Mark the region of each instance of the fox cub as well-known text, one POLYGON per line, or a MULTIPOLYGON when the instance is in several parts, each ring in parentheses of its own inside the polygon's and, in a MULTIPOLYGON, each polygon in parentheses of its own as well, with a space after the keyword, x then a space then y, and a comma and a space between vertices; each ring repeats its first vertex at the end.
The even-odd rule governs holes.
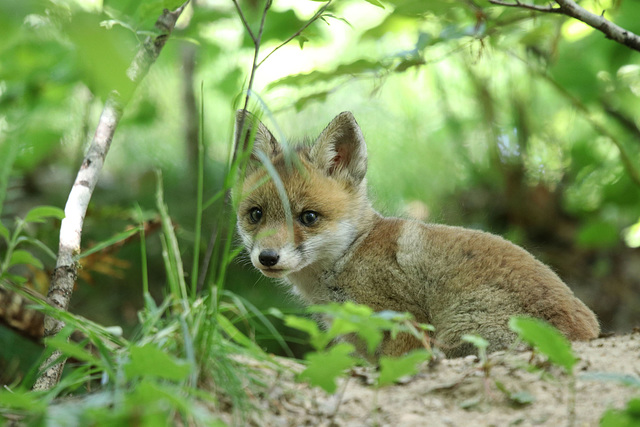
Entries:
MULTIPOLYGON (((434 342, 450 358, 475 352, 470 344, 460 342, 463 334, 477 334, 490 341, 489 352, 505 348, 514 341, 515 335, 508 327, 509 317, 516 315, 528 315, 546 320, 572 340, 587 340, 599 336, 599 325, 595 316, 550 269, 523 249, 495 235, 480 231, 382 216, 372 208, 366 190, 367 151, 361 130, 350 112, 343 112, 333 119, 312 145, 295 145, 286 150, 254 115, 247 113, 244 120, 245 143, 254 138, 253 150, 237 202, 238 230, 253 265, 266 276, 284 280, 293 286, 293 290, 308 304, 351 301, 369 306, 376 311, 389 310, 412 313, 416 320, 435 326, 434 342)), ((400 355, 421 345, 418 341, 406 334, 393 339, 385 338, 377 354, 400 355)), ((241 110, 236 119, 236 132, 240 132, 241 110)))

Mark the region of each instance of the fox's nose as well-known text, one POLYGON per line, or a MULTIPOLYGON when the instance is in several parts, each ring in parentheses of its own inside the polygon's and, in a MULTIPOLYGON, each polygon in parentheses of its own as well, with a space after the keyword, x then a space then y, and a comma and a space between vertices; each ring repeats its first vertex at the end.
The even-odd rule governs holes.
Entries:
POLYGON ((261 264, 267 267, 271 267, 277 264, 279 256, 276 250, 270 249, 266 249, 261 251, 259 255, 259 260, 261 264))

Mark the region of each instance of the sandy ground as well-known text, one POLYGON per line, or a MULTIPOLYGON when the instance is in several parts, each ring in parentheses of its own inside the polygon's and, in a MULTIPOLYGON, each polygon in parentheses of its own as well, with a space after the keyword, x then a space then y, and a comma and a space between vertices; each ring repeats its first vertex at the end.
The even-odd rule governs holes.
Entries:
POLYGON ((256 404, 258 410, 250 422, 262 426, 524 426, 596 426, 607 408, 623 408, 630 397, 640 397, 640 386, 623 385, 623 377, 640 385, 640 332, 628 335, 601 338, 590 342, 574 343, 572 347, 581 360, 576 368, 575 393, 571 392, 571 378, 560 369, 551 365, 540 356, 532 356, 530 351, 515 353, 498 352, 490 355, 489 360, 492 366, 488 377, 476 357, 437 361, 423 366, 419 374, 403 380, 401 384, 377 389, 369 383, 376 372, 364 369, 353 371, 349 377, 342 379, 337 393, 329 395, 318 389, 294 381, 294 372, 302 368, 295 363, 286 362, 292 369, 279 374, 266 375, 270 382, 270 389, 256 404), (517 403, 519 398, 532 403, 517 403), (502 384, 502 392, 496 384, 502 384))

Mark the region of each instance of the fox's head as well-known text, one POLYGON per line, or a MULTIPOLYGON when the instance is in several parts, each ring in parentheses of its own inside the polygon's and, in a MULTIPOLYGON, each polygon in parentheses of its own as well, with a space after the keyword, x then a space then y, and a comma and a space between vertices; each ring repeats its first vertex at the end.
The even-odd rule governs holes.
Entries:
POLYGON ((248 143, 253 137, 253 147, 239 195, 235 194, 237 205, 238 229, 253 265, 267 276, 277 278, 308 272, 319 272, 329 267, 341 257, 366 226, 373 213, 366 195, 365 175, 367 167, 367 150, 361 131, 351 112, 344 112, 335 117, 311 145, 284 146, 280 144, 268 129, 254 116, 248 113, 242 120, 243 111, 239 111, 236 120, 236 132, 241 132, 238 141, 248 143), (244 122, 244 129, 240 129, 240 122, 244 122))

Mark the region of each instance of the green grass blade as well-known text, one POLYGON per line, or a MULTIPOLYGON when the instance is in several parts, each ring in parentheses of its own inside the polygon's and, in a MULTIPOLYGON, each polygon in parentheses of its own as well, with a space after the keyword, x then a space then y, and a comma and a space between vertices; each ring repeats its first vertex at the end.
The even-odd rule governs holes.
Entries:
POLYGON ((199 125, 200 131, 198 137, 198 152, 197 189, 196 196, 197 200, 196 205, 195 233, 193 253, 193 262, 191 276, 191 295, 194 299, 196 294, 199 274, 198 274, 201 234, 202 217, 203 207, 204 165, 204 159, 205 155, 204 150, 204 98, 203 83, 201 83, 201 88, 200 92, 201 96, 199 125))
POLYGON ((115 235, 108 239, 98 243, 91 248, 83 252, 77 256, 76 260, 86 257, 90 255, 98 252, 108 247, 116 244, 125 240, 140 231, 140 227, 135 227, 128 230, 126 230, 115 235))

